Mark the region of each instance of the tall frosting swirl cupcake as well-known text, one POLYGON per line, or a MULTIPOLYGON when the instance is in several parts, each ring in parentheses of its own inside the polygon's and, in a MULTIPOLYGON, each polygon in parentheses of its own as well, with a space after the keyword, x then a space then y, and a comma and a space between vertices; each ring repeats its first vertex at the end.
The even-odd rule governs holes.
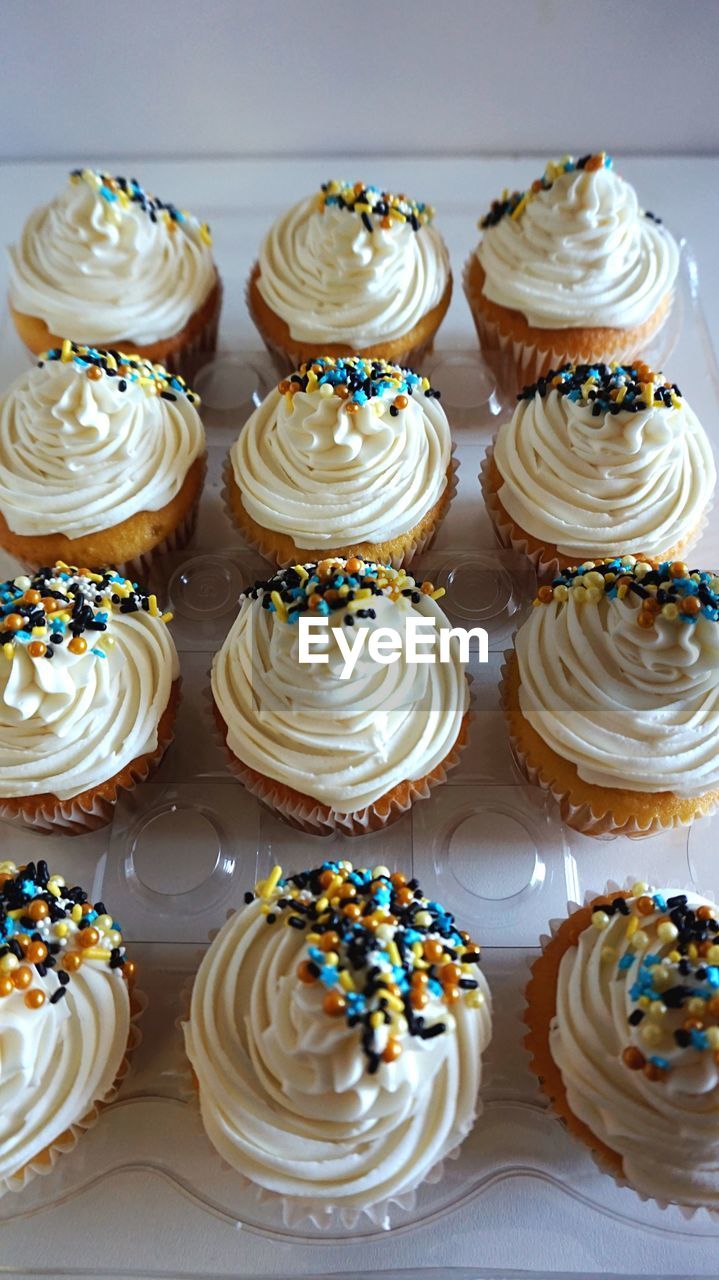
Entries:
POLYGON ((653 564, 627 556, 566 571, 539 590, 535 609, 518 632, 503 677, 502 698, 514 752, 527 777, 555 795, 566 823, 593 836, 614 833, 643 836, 674 825, 686 824, 717 807, 719 793, 719 574, 688 569, 682 562, 653 564))
POLYGON ((577 909, 558 926, 535 965, 527 993, 528 1048, 545 1092, 572 1133, 590 1146, 602 1168, 646 1197, 687 1206, 719 1208, 719 914, 714 902, 692 893, 653 889, 639 881, 624 891, 613 890, 577 909))
POLYGON ((121 932, 103 902, 93 903, 79 886, 69 887, 61 875, 51 873, 43 860, 18 867, 11 861, 0 862, 0 1057, 3 1087, 0 1091, 0 1194, 21 1190, 35 1173, 47 1173, 61 1155, 74 1147, 81 1133, 95 1122, 100 1106, 110 1099, 127 1067, 127 1055, 139 1038, 133 1021, 141 1006, 132 993, 135 964, 127 958, 121 932))
POLYGON ((568 362, 576 364, 620 360, 629 353, 641 353, 657 332, 671 306, 679 260, 677 244, 655 215, 641 210, 634 189, 615 172, 610 156, 602 153, 551 163, 527 192, 505 192, 479 224, 484 236, 465 267, 465 289, 484 354, 509 392, 568 362))
POLYGON ((196 1078, 203 1121, 208 1137, 224 1160, 252 1182, 324 1223, 334 1209, 358 1213, 409 1195, 465 1139, 476 1118, 483 1056, 491 1036, 490 998, 478 948, 441 905, 424 897, 416 881, 382 867, 354 869, 348 861, 329 861, 314 869, 284 876, 279 866, 247 898, 247 909, 229 918, 205 955, 195 980, 185 1035, 186 1048, 196 1078))
POLYGON ((89 346, 123 348, 176 370, 183 367, 196 352, 215 350, 221 301, 221 283, 212 257, 210 229, 189 213, 146 193, 136 180, 88 169, 73 170, 67 185, 54 200, 32 213, 25 225, 19 243, 10 250, 10 308, 19 336, 34 355, 61 343, 64 334, 89 346))
POLYGON ((110 569, 98 573, 61 564, 0 584, 0 817, 17 818, 41 831, 76 833, 108 823, 119 792, 146 778, 168 747, 179 696, 179 661, 166 625, 172 614, 160 615, 156 599, 110 569))
POLYGON ((319 357, 279 383, 252 415, 230 451, 226 491, 232 519, 255 546, 281 564, 322 558, 328 553, 404 565, 429 545, 449 506, 455 486, 450 428, 436 393, 427 379, 383 361, 356 357, 319 357))
POLYGON ((428 349, 449 305, 452 285, 447 250, 432 221, 434 211, 426 204, 358 182, 353 185, 334 180, 323 184, 321 191, 298 202, 276 220, 264 240, 248 284, 247 299, 250 313, 268 349, 277 356, 283 368, 294 367, 318 355, 383 357, 398 364, 419 362, 428 349))
POLYGON ((361 834, 394 821, 433 786, 443 781, 467 735, 468 687, 456 639, 448 635, 448 661, 441 661, 441 632, 451 627, 436 601, 444 593, 427 582, 419 586, 404 571, 350 557, 281 570, 270 581, 258 582, 242 596, 239 613, 212 665, 211 683, 217 721, 228 749, 232 769, 248 789, 295 826, 322 834, 341 829, 347 835, 361 834), (373 631, 390 627, 398 634, 399 644, 391 661, 379 662, 369 651, 373 631), (323 634, 315 634, 314 661, 300 661, 299 618, 329 622, 323 634), (430 619, 422 655, 435 661, 413 662, 407 637, 408 619, 430 619), (353 667, 348 670, 337 630, 354 645, 363 645, 353 667))
POLYGON ((194 529, 205 469, 205 433, 197 411, 199 400, 179 376, 135 356, 88 347, 65 340, 61 346, 44 353, 38 365, 21 375, 0 400, 0 545, 26 565, 47 565, 59 559, 94 566, 113 564, 147 571, 155 555, 186 545, 194 529))
POLYGON ((511 420, 504 423, 487 452, 481 478, 486 505, 501 544, 529 555, 542 578, 592 557, 607 557, 619 546, 627 553, 663 560, 676 558, 697 538, 716 483, 716 469, 709 439, 677 386, 640 362, 619 365, 567 365, 523 390, 511 420))

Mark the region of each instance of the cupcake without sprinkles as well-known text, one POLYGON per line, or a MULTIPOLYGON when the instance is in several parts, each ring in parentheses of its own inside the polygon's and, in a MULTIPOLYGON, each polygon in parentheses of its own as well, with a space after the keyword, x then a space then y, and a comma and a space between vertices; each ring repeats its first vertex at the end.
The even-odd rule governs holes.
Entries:
POLYGON ((302 200, 277 219, 265 238, 248 283, 247 301, 250 314, 268 350, 275 356, 281 369, 292 369, 318 355, 382 357, 397 364, 418 364, 430 347, 450 302, 452 285, 447 250, 434 224, 431 206, 358 182, 353 185, 334 180, 323 184, 321 191, 302 200))
POLYGON ((678 558, 699 536, 716 484, 716 469, 708 437, 677 386, 638 361, 621 365, 565 366, 521 391, 512 419, 501 426, 483 464, 481 482, 486 505, 500 544, 528 556, 542 579, 590 558, 611 555, 617 546, 629 554, 661 560, 678 558))
POLYGON ((186 211, 148 194, 136 180, 88 169, 74 169, 64 190, 50 203, 36 210, 26 222, 19 243, 9 250, 11 313, 20 338, 34 355, 61 344, 64 334, 88 346, 122 348, 175 370, 185 369, 197 353, 215 351, 222 291, 212 254, 209 228, 186 211))
POLYGON ((660 1204, 719 1209, 719 922, 716 904, 692 892, 653 888, 639 881, 626 890, 613 889, 574 911, 557 926, 535 963, 527 992, 527 1047, 544 1091, 572 1134, 588 1145, 601 1169, 660 1204))
POLYGON ((0 545, 25 565, 47 565, 59 560, 93 567, 114 564, 128 573, 148 572, 156 555, 185 547, 194 530, 205 469, 205 432, 197 411, 199 399, 179 376, 135 356, 91 348, 65 340, 60 347, 45 352, 38 365, 20 376, 0 400, 0 545))
POLYGON ((226 922, 204 956, 193 987, 189 1017, 184 1026, 186 1050, 194 1072, 205 1131, 221 1158, 251 1182, 281 1197, 286 1211, 307 1214, 320 1225, 329 1225, 333 1209, 357 1217, 365 1210, 384 1222, 390 1204, 411 1194, 464 1140, 476 1120, 483 1057, 491 1036, 490 996, 478 948, 441 905, 424 897, 417 881, 383 867, 355 869, 350 861, 327 861, 310 870, 284 875, 279 866, 246 897, 247 907, 226 922))
POLYGON ((568 570, 539 589, 533 612, 520 628, 502 675, 502 702, 515 755, 527 777, 555 796, 565 822, 588 835, 624 834, 636 837, 687 824, 719 805, 719 574, 690 569, 682 562, 654 564, 627 556, 568 570))
POLYGON ((160 761, 171 740, 180 687, 178 656, 167 626, 172 614, 161 615, 155 598, 111 569, 98 573, 61 564, 0 584, 0 809, 0 817, 17 820, 43 832, 74 834, 107 825, 120 792, 143 780, 160 761))
POLYGON ((467 736, 469 693, 456 637, 449 639, 448 661, 418 664, 408 659, 407 620, 432 619, 436 629, 420 652, 431 657, 449 623, 436 601, 444 593, 426 582, 419 585, 405 571, 355 558, 328 560, 281 570, 270 580, 257 582, 242 596, 239 613, 212 665, 211 682, 215 713, 233 772, 260 801, 300 829, 319 834, 363 834, 396 820, 446 778, 447 770, 456 763, 467 736), (298 623, 301 616, 330 623, 318 638, 325 662, 300 662, 298 623), (378 663, 368 650, 371 633, 387 626, 399 633, 401 648, 390 664, 378 663), (346 659, 334 629, 340 629, 352 645, 363 645, 345 679, 346 659))
POLYGON ((645 352, 671 308, 679 261, 677 243, 655 215, 640 209, 635 191, 615 170, 611 158, 603 152, 574 159, 568 156, 549 165, 527 192, 504 192, 481 221, 482 240, 465 267, 465 290, 484 354, 505 389, 511 393, 566 363, 581 364, 618 361, 645 352))
POLYGON ((74 1148, 82 1133, 96 1122, 101 1106, 111 1099, 128 1067, 128 1054, 140 1040, 134 1021, 144 1004, 133 991, 136 966, 127 957, 121 931, 102 901, 94 904, 79 886, 69 887, 62 875, 51 873, 45 860, 18 866, 12 861, 0 861, 0 1058, 3 1068, 3 1088, 0 1093, 0 1193, 22 1190, 35 1174, 48 1173, 62 1155, 74 1148))
POLYGON ((449 424, 429 380, 379 359, 319 357, 284 380, 253 413, 230 451, 226 477, 228 504, 232 518, 252 544, 282 565, 321 558, 329 553, 405 565, 430 545, 456 488, 449 424))

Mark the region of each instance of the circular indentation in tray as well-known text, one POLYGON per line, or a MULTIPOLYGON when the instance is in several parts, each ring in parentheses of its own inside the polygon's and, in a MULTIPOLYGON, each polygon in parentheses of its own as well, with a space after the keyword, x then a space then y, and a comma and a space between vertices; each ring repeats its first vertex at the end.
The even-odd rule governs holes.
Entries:
POLYGON ((531 889, 544 878, 544 865, 539 856, 535 841, 524 823, 515 815, 502 809, 482 808, 461 819, 449 834, 446 845, 449 866, 456 880, 474 898, 491 903, 506 902, 531 889), (481 850, 489 848, 496 853, 491 860, 481 856, 481 850))
POLYGON ((230 353, 221 354, 202 367, 193 380, 193 386, 201 398, 202 404, 208 409, 225 412, 243 408, 249 411, 260 403, 274 383, 274 375, 261 356, 253 359, 230 353))
POLYGON ((221 825, 216 815, 203 806, 169 803, 141 816, 129 834, 123 869, 126 881, 133 894, 154 910, 162 912, 188 912, 205 910, 225 892, 235 868, 235 858, 223 852, 224 841, 221 825))
POLYGON ((208 554, 196 557, 179 566, 170 580, 168 592, 173 611, 186 618, 194 621, 218 618, 236 610, 238 599, 243 587, 242 576, 238 566, 228 559, 208 554))
POLYGON ((495 379, 483 362, 479 353, 450 353, 439 353, 430 366, 431 383, 441 392, 443 405, 453 425, 476 424, 498 413, 500 407, 496 397, 495 379))
POLYGON ((494 556, 478 554, 461 558, 451 566, 444 566, 437 576, 437 581, 446 591, 445 608, 456 616, 476 622, 489 621, 503 616, 509 618, 518 610, 519 604, 512 575, 494 556))

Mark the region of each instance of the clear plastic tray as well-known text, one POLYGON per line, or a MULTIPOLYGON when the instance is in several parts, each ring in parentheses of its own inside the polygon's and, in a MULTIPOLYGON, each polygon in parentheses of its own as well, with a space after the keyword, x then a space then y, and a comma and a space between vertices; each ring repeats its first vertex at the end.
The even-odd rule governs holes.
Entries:
MULTIPOLYGON (((150 1002, 132 1071, 99 1123, 51 1174, 0 1200, 3 1238, 16 1244, 54 1209, 75 1216, 79 1231, 87 1198, 108 1215, 120 1172, 136 1180, 154 1174, 184 1196, 211 1233, 213 1222, 242 1225, 241 1244, 232 1255, 234 1275, 325 1274, 334 1270, 394 1274, 411 1265, 413 1274, 467 1277, 461 1267, 481 1261, 481 1241, 497 1232, 497 1197, 504 1199, 503 1229, 513 1231, 508 1262, 532 1273, 537 1255, 526 1223, 547 1224, 567 1239, 551 1251, 557 1270, 589 1270, 583 1241, 608 1234, 625 1241, 634 1270, 658 1249, 663 1271, 676 1274, 719 1258, 719 1222, 703 1211, 689 1218, 676 1209, 660 1210, 598 1172, 590 1157, 551 1116, 526 1066, 520 1019, 527 967, 549 922, 591 889, 630 876, 718 891, 715 848, 719 817, 644 841, 592 840, 563 827, 552 802, 522 780, 513 761, 498 704, 498 679, 504 651, 531 604, 535 579, 522 558, 495 549, 477 478, 484 450, 508 406, 498 395, 475 349, 436 351, 426 364, 453 426, 460 466, 458 496, 433 548, 422 556, 418 572, 446 587, 445 608, 454 622, 487 627, 490 662, 472 667, 472 739, 447 784, 384 832, 345 842, 300 835, 260 808, 227 771, 206 695, 210 662, 234 617, 238 592, 262 571, 263 561, 239 539, 222 508, 221 469, 229 443, 276 375, 264 353, 244 351, 221 354, 197 376, 209 442, 209 469, 198 530, 191 549, 164 562, 160 591, 176 616, 172 629, 181 656, 183 695, 176 740, 154 778, 121 801, 110 828, 80 837, 40 837, 0 823, 0 856, 23 861, 40 856, 106 901, 122 922, 150 1002), (366 1219, 350 1230, 338 1222, 321 1234, 309 1221, 290 1224, 252 1193, 216 1157, 202 1130, 176 1026, 184 993, 209 935, 275 861, 293 870, 341 849, 354 860, 407 868, 480 939, 494 999, 495 1025, 483 1091, 484 1114, 440 1183, 422 1187, 413 1210, 394 1210, 380 1227, 366 1219), (438 1240, 457 1237, 457 1268, 432 1272, 438 1240)), ((661 341, 676 347, 666 363, 716 444, 719 437, 719 376, 698 300, 695 266, 685 245, 677 319, 661 341)), ((691 563, 719 565, 719 519, 713 518, 691 563)), ((1 346, 3 384, 23 366, 20 350, 9 341, 1 346)), ((76 1252, 58 1253, 52 1274, 83 1274, 76 1252)), ((172 1275, 199 1275, 197 1261, 170 1254, 172 1275)), ((108 1259, 103 1275, 124 1275, 120 1260, 108 1259)), ((144 1275, 168 1275, 161 1258, 144 1275)), ((0 561, 2 578, 14 569, 8 558, 0 561)), ((471 1275, 490 1275, 475 1265, 471 1275)))

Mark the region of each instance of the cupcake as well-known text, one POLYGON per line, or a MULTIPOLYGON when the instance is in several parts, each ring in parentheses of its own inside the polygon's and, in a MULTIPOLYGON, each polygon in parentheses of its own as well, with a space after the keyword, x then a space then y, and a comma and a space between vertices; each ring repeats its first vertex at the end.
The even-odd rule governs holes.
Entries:
POLYGON ((69 888, 61 875, 52 874, 43 860, 18 867, 11 861, 0 862, 0 1056, 3 1087, 0 1093, 0 1194, 21 1190, 36 1173, 48 1173, 61 1155, 75 1146, 82 1132, 95 1123, 100 1106, 112 1096, 127 1068, 127 1055, 140 1038, 132 1020, 142 1006, 131 994, 135 965, 126 958, 121 931, 101 901, 93 905, 81 887, 69 888))
POLYGON ((111 564, 147 573, 156 555, 185 546, 194 529, 205 470, 205 433, 197 411, 198 398, 179 377, 136 356, 84 347, 67 341, 44 354, 38 365, 21 375, 0 400, 0 545, 26 565, 41 566, 60 560, 95 567, 111 564))
POLYGON ((622 892, 613 890, 576 910, 557 927, 535 964, 527 993, 528 1046, 533 1068, 550 1100, 570 1131, 590 1147, 601 1167, 648 1199, 685 1206, 719 1208, 719 915, 713 902, 692 893, 650 889, 644 882, 622 892))
POLYGON ((444 593, 425 581, 420 588, 404 571, 350 557, 280 570, 270 581, 258 582, 241 597, 240 611, 212 665, 211 684, 216 718, 229 754, 231 768, 249 790, 293 825, 310 832, 362 834, 395 820, 445 778, 466 738, 469 699, 467 682, 457 640, 436 600, 444 593), (383 661, 371 652, 389 629, 398 638, 394 653, 383 661), (312 625, 314 646, 303 661, 301 633, 307 620, 312 625), (410 631, 424 630, 421 659, 412 658, 410 631))
POLYGON ((212 257, 210 229, 189 213, 146 193, 136 181, 87 169, 74 170, 61 194, 29 216, 19 243, 10 249, 10 310, 20 338, 34 355, 61 344, 64 334, 88 346, 125 349, 175 370, 185 368, 195 354, 215 350, 221 301, 221 283, 212 257))
POLYGON ((160 615, 156 599, 110 569, 98 573, 61 564, 0 584, 0 792, 0 817, 19 820, 41 831, 72 834, 109 823, 119 793, 146 778, 169 746, 179 695, 179 661, 166 624, 172 614, 160 615))
POLYGON ((475 1123, 483 1057, 491 1036, 490 996, 477 947, 442 906, 423 897, 417 881, 383 867, 355 869, 348 861, 331 861, 291 876, 278 867, 246 897, 247 907, 229 918, 203 957, 194 985, 188 1021, 184 1024, 186 1050, 194 1072, 205 1131, 222 1159, 255 1185, 282 1198, 286 1210, 303 1211, 325 1225, 333 1210, 356 1215, 374 1208, 376 1216, 410 1194, 456 1150, 475 1123))
POLYGON ((627 556, 566 571, 539 590, 534 610, 515 636, 515 648, 503 670, 502 701, 516 758, 529 780, 551 792, 560 804, 563 818, 571 826, 590 835, 624 834, 639 837, 690 821, 715 809, 719 796, 719 574, 690 570, 681 562, 653 564, 627 556))
POLYGON ((611 158, 604 153, 551 163, 527 192, 504 193, 479 224, 484 236, 465 267, 465 290, 484 354, 505 388, 511 392, 566 363, 610 362, 645 350, 670 310, 679 262, 677 243, 655 215, 640 209, 634 189, 615 172, 611 158))
POLYGON ((716 470, 708 437, 676 386, 639 362, 624 365, 567 365, 521 391, 512 419, 503 424, 488 451, 481 478, 485 501, 500 544, 530 557, 540 577, 550 576, 590 558, 610 556, 617 547, 640 558, 675 560, 698 536, 715 486, 716 470))
POLYGON ((280 383, 255 411, 231 449, 226 475, 228 503, 233 520, 253 545, 282 566, 334 554, 404 565, 430 544, 449 506, 455 487, 450 428, 436 392, 425 378, 379 359, 320 357, 280 383))
POLYGON ((426 204, 370 186, 331 181, 279 217, 266 236, 248 282, 247 299, 250 314, 268 350, 277 357, 282 368, 293 368, 319 355, 381 357, 398 364, 419 362, 429 349, 451 299, 451 276, 446 248, 432 221, 434 211, 426 204))

